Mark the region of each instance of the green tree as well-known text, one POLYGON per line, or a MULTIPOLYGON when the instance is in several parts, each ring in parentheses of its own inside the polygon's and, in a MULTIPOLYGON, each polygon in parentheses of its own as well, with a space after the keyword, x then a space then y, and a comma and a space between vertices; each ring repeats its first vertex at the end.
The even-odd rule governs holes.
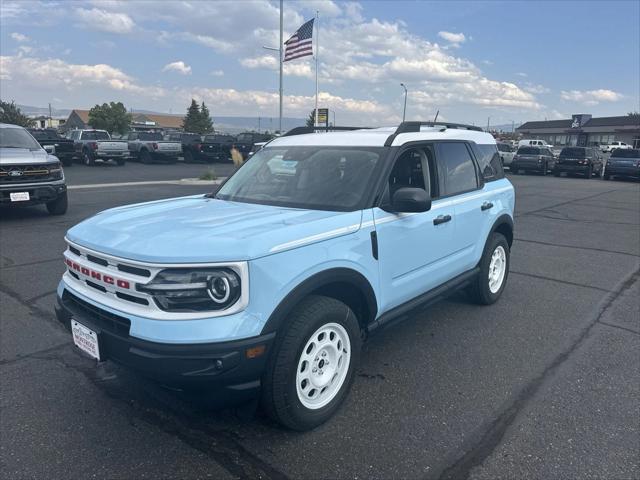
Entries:
POLYGON ((130 130, 130 126, 132 119, 132 115, 128 113, 122 102, 110 102, 109 104, 105 103, 101 105, 95 105, 89 112, 89 123, 93 128, 106 130, 112 134, 115 133, 123 134, 130 130))
POLYGON ((18 125, 24 127, 29 127, 33 126, 33 120, 21 112, 20 108, 16 106, 13 100, 10 102, 5 102, 0 99, 0 123, 4 123, 18 125))
POLYGON ((190 105, 187 110, 187 113, 183 120, 183 128, 185 132, 194 133, 200 133, 201 114, 200 109, 196 101, 193 98, 190 105))
POLYGON ((201 121, 200 123, 201 131, 197 133, 205 134, 210 133, 214 131, 213 124, 209 110, 203 101, 200 108, 201 121))
POLYGON ((306 126, 311 128, 315 126, 315 109, 311 111, 306 121, 306 126))
POLYGON ((633 120, 640 120, 640 112, 634 111, 633 112, 629 112, 627 115, 631 117, 632 117, 633 120))

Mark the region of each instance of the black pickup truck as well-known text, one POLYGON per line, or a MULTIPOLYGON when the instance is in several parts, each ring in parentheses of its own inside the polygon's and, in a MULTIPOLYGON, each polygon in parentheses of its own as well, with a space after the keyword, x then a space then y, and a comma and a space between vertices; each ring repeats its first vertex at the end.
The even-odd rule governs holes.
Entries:
POLYGON ((233 146, 236 138, 230 135, 218 134, 209 134, 202 136, 198 134, 181 132, 173 132, 165 135, 165 140, 181 142, 182 146, 183 155, 185 163, 222 161, 226 161, 230 159, 230 151, 233 146))
POLYGON ((236 139, 235 147, 242 155, 244 159, 247 159, 255 143, 266 142, 272 139, 274 135, 260 133, 256 132, 245 132, 239 134, 236 139))
POLYGON ((65 167, 69 167, 73 164, 74 152, 74 142, 59 135, 55 129, 36 129, 32 128, 27 130, 49 154, 54 155, 60 160, 65 167))

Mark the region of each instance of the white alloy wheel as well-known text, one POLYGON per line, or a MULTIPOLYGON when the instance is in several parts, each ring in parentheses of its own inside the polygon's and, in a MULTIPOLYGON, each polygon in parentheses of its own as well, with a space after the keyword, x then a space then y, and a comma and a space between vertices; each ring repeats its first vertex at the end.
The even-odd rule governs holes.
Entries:
POLYGON ((300 355, 296 375, 296 389, 299 401, 307 408, 314 410, 322 408, 332 401, 339 391, 345 381, 349 368, 351 357, 351 346, 348 333, 342 325, 335 323, 329 323, 322 326, 311 335, 300 355))
POLYGON ((490 292, 494 294, 499 291, 503 283, 505 277, 507 261, 506 260, 506 253, 504 247, 498 244, 491 257, 488 274, 489 288, 490 292))

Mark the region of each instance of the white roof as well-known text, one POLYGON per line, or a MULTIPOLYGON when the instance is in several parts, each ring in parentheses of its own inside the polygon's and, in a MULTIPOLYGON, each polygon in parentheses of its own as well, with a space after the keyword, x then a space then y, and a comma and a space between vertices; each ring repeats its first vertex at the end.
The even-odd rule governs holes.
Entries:
MULTIPOLYGON (((395 132, 397 127, 382 127, 382 128, 335 132, 315 133, 280 137, 270 142, 268 146, 383 146, 388 138, 395 132)), ((480 144, 496 144, 495 139, 491 134, 480 131, 451 128, 423 126, 420 132, 400 133, 394 140, 391 146, 400 146, 406 143, 416 141, 445 140, 461 140, 470 141, 480 144)))

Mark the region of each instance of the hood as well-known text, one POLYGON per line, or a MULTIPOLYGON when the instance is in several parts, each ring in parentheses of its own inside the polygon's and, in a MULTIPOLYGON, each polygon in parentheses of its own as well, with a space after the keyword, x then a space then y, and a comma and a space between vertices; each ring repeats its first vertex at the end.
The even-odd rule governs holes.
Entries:
POLYGON ((13 148, 0 148, 0 165, 18 165, 39 164, 51 162, 51 163, 58 162, 58 159, 54 156, 47 154, 44 149, 33 150, 13 148))
POLYGON ((68 231, 67 238, 73 242, 96 251, 124 258, 153 263, 198 263, 248 260, 355 232, 360 228, 362 212, 333 212, 297 209, 217 200, 199 195, 121 207, 105 211, 80 223, 68 231))

